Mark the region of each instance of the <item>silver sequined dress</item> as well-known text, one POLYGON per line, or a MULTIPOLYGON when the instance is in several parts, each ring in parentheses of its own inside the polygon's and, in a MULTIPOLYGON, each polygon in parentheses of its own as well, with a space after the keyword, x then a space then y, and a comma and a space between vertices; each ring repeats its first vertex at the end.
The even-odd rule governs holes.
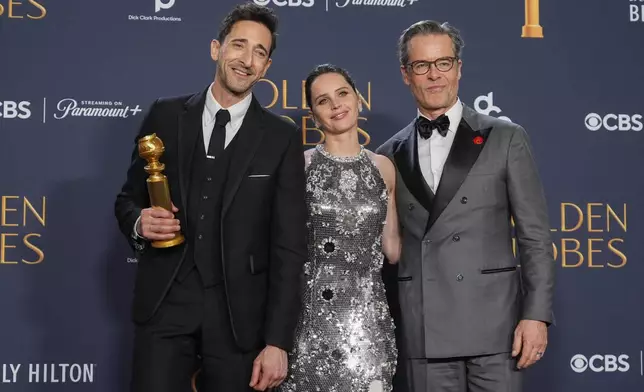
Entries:
POLYGON ((367 150, 362 149, 358 156, 346 158, 335 157, 327 153, 319 144, 307 160, 307 192, 309 247, 309 257, 304 269, 305 277, 302 311, 296 334, 295 348, 289 359, 289 375, 280 388, 281 392, 370 392, 391 391, 397 356, 394 333, 394 326, 389 310, 381 277, 382 260, 382 233, 387 211, 387 190, 379 171, 367 150))

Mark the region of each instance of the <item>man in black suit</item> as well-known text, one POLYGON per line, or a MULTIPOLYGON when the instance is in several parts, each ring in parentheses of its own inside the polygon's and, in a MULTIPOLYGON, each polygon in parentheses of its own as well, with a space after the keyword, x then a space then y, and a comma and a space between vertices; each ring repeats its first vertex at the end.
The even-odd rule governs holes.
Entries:
POLYGON ((115 212, 121 230, 139 255, 132 314, 136 325, 131 392, 190 392, 192 374, 200 368, 201 392, 236 392, 253 389, 262 391, 281 384, 287 373, 287 351, 291 350, 294 331, 299 313, 301 272, 306 258, 306 219, 304 163, 300 129, 262 108, 251 92, 253 85, 264 76, 271 63, 271 54, 275 48, 277 18, 270 9, 253 4, 236 6, 224 20, 217 40, 211 42, 211 56, 218 66, 214 82, 205 90, 194 95, 156 100, 147 114, 136 139, 154 133, 164 142, 165 151, 162 157, 173 203, 173 212, 150 207, 143 161, 135 147, 125 183, 116 201, 115 212), (153 248, 149 241, 173 239, 178 229, 185 235, 186 241, 177 247, 153 248))

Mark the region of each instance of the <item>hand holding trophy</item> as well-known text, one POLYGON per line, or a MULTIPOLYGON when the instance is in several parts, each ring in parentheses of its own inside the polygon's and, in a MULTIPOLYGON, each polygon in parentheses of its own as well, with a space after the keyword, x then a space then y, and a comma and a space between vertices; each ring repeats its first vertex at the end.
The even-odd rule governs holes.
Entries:
MULTIPOLYGON (((139 139, 138 146, 139 156, 146 160, 147 164, 144 169, 150 175, 146 180, 150 201, 151 207, 156 208, 160 208, 172 212, 172 204, 167 177, 161 172, 165 169, 165 165, 158 160, 165 150, 162 140, 154 133, 139 139)), ((185 237, 179 231, 174 233, 174 238, 166 240, 158 240, 152 241, 152 247, 157 248, 166 248, 178 245, 185 241, 185 237)))

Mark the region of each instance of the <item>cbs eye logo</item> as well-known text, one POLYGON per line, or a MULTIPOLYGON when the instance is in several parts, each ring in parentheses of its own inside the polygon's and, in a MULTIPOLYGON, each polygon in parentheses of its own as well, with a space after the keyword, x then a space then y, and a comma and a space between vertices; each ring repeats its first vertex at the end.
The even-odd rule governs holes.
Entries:
POLYGON ((610 131, 634 131, 638 132, 643 130, 642 115, 638 114, 631 115, 627 114, 607 114, 603 116, 596 113, 590 113, 585 117, 584 121, 586 128, 591 131, 597 131, 603 128, 604 129, 610 131))
POLYGON ((9 119, 29 119, 32 113, 30 107, 31 103, 28 101, 8 101, 0 101, 0 118, 9 119))
POLYGON ((573 371, 577 373, 582 373, 589 369, 594 372, 598 373, 603 372, 613 372, 617 371, 622 372, 626 372, 631 368, 628 362, 629 356, 624 354, 618 356, 609 354, 605 355, 598 354, 592 355, 588 360, 583 354, 578 354, 571 357, 570 365, 573 371))
POLYGON ((281 7, 286 6, 293 7, 297 7, 301 6, 306 7, 312 7, 315 0, 254 0, 254 3, 261 6, 268 6, 271 2, 275 5, 281 7))

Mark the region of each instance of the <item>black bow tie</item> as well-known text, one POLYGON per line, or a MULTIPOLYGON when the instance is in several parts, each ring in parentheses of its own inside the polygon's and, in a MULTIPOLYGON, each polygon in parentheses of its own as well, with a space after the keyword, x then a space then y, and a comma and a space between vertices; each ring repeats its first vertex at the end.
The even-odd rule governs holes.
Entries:
POLYGON ((427 139, 432 135, 433 129, 437 129, 441 136, 445 137, 447 133, 449 128, 450 122, 449 118, 445 114, 439 115, 439 117, 432 121, 422 116, 419 116, 416 122, 416 127, 419 133, 422 138, 427 139))

